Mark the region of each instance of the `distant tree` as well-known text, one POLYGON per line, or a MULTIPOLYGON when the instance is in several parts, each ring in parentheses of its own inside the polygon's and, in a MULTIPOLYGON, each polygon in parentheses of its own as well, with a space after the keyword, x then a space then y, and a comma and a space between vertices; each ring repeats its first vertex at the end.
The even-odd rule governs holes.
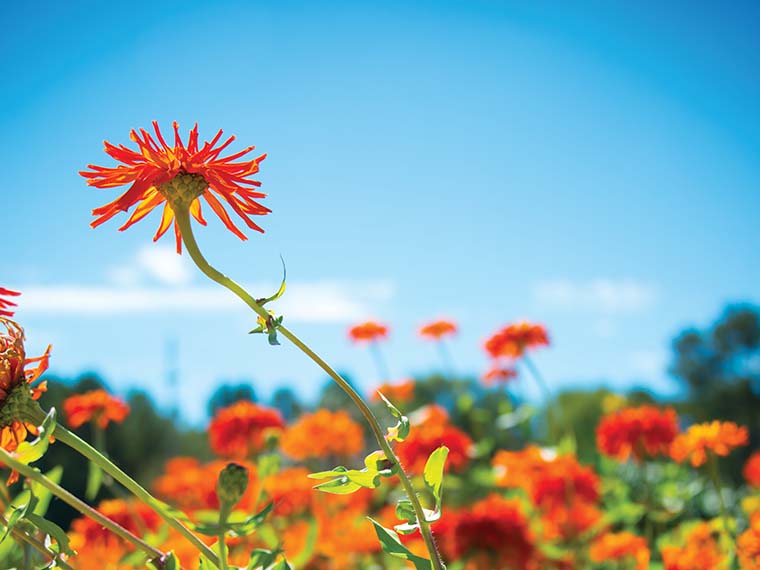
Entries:
POLYGON ((271 406, 279 410, 286 422, 290 422, 297 417, 303 412, 303 407, 296 394, 290 387, 281 387, 275 390, 271 400, 271 406))
POLYGON ((207 408, 209 416, 213 417, 219 409, 223 408, 242 400, 253 402, 257 402, 258 400, 251 383, 241 383, 237 384, 224 384, 219 387, 210 398, 207 408))
POLYGON ((680 409, 682 415, 696 422, 702 422, 717 419, 731 421, 747 426, 750 430, 752 446, 735 453, 724 463, 734 479, 738 479, 741 465, 752 448, 756 448, 760 442, 760 315, 757 308, 747 305, 734 305, 727 308, 719 319, 711 326, 703 330, 691 328, 679 334, 673 342, 674 355, 671 371, 676 378, 684 383, 688 391, 688 397, 680 409))

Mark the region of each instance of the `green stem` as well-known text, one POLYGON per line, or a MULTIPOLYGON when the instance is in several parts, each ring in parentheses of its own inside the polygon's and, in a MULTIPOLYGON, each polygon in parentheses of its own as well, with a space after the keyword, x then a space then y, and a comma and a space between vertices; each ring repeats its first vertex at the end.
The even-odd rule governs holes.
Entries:
MULTIPOLYGON (((165 506, 117 466, 82 439, 59 424, 55 428, 55 438, 62 443, 70 447, 92 462, 117 481, 140 500, 153 509, 166 523, 177 531, 183 536, 205 557, 219 569, 219 557, 188 528, 169 512, 166 510, 165 506)), ((44 418, 44 412, 38 406, 34 413, 30 413, 30 419, 39 426, 44 418)))
POLYGON ((164 557, 164 553, 143 541, 121 526, 88 505, 75 496, 46 477, 35 469, 17 460, 4 449, 0 448, 0 462, 19 473, 26 478, 35 482, 49 490, 54 495, 84 515, 90 518, 118 536, 149 555, 152 560, 162 561, 164 557))
POLYGON ((223 504, 220 506, 219 517, 219 527, 220 529, 218 537, 218 547, 221 564, 220 569, 223 570, 228 570, 227 550, 226 539, 226 525, 229 514, 229 507, 223 504))
POLYGON ((376 340, 372 340, 369 344, 369 349, 373 357, 378 373, 379 373, 381 382, 390 382, 390 373, 389 368, 380 348, 379 344, 376 340))
MULTIPOLYGON (((18 541, 22 542, 38 551, 43 556, 51 561, 55 561, 58 567, 67 570, 74 570, 66 561, 62 560, 60 556, 48 550, 44 544, 36 538, 27 534, 15 528, 11 532, 11 536, 18 541)), ((2 517, 0 517, 0 521, 5 525, 8 522, 2 517)))
MULTIPOLYGON (((389 461, 394 465, 402 485, 414 508, 420 527, 421 534, 431 558, 433 570, 446 570, 436 546, 430 526, 426 520, 423 508, 408 476, 400 464, 377 419, 362 397, 327 363, 292 332, 280 324, 278 331, 304 353, 335 381, 359 409, 370 427, 379 445, 389 461)), ((178 208, 175 212, 175 218, 180 230, 184 243, 191 258, 201 271, 209 278, 233 292, 242 300, 258 315, 267 320, 270 315, 243 287, 211 266, 202 254, 195 240, 190 221, 189 212, 185 209, 178 208)))
POLYGON ((555 418, 555 406, 552 405, 552 396, 548 386, 543 376, 528 355, 524 353, 521 359, 539 387, 542 393, 546 408, 549 435, 552 442, 557 436, 557 428, 555 418))
POLYGON ((722 486, 720 479, 719 469, 717 457, 714 453, 708 451, 708 472, 713 485, 718 496, 721 515, 723 522, 723 533, 726 540, 727 544, 735 544, 733 535, 733 531, 729 523, 730 521, 728 510, 723 497, 722 486))

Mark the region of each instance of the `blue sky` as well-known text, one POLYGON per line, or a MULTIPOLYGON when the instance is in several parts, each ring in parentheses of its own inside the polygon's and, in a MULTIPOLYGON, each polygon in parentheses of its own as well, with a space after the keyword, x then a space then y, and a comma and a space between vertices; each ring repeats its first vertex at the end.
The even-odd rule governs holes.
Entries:
POLYGON ((76 173, 89 163, 108 164, 101 141, 128 142, 129 129, 176 120, 188 130, 196 120, 209 139, 219 127, 268 154, 260 175, 272 214, 261 220, 267 232, 243 244, 214 221, 198 235, 204 251, 220 268, 263 294, 276 284, 283 254, 292 288, 280 306, 288 322, 337 368, 353 374, 366 389, 378 381, 368 353, 347 343, 346 325, 369 316, 388 322, 394 331, 384 350, 396 378, 439 368, 434 348, 415 339, 416 325, 438 315, 458 319, 463 332, 451 346, 458 370, 475 374, 487 366, 480 344, 494 329, 519 317, 544 322, 551 331, 553 346, 537 355, 537 362, 555 386, 607 384, 621 389, 643 384, 665 394, 675 391, 666 371, 671 337, 689 323, 707 325, 729 301, 759 302, 760 112, 760 9, 751 2, 733 2, 730 9, 709 3, 508 2, 131 2, 129 12, 96 2, 7 7, 0 45, 0 122, 4 177, 0 215, 6 245, 0 283, 26 291, 19 312, 33 351, 54 343, 53 371, 66 376, 97 369, 121 394, 133 386, 148 389, 164 406, 179 404, 188 420, 200 419, 209 394, 221 380, 253 379, 260 394, 290 383, 306 398, 315 395, 324 377, 292 347, 268 348, 263 338, 245 335, 254 324, 245 309, 171 253, 171 241, 150 242, 158 222, 155 215, 122 234, 116 222, 91 231, 89 210, 116 197, 116 192, 88 188, 76 173), (166 386, 166 345, 178 342, 181 385, 177 396, 166 386))

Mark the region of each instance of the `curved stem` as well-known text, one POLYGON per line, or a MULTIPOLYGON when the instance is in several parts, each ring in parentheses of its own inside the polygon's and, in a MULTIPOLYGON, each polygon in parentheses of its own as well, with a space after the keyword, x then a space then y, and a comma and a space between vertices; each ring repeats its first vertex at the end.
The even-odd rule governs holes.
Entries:
POLYGON ((30 466, 18 461, 4 449, 0 448, 0 462, 19 473, 28 479, 34 481, 49 490, 54 495, 84 515, 90 518, 118 536, 149 555, 152 560, 163 560, 164 553, 150 545, 121 526, 88 505, 65 489, 61 487, 30 466))
MULTIPOLYGON (((56 439, 78 452, 120 483, 130 492, 156 512, 166 523, 177 531, 183 536, 205 557, 218 568, 220 563, 217 554, 197 537, 192 531, 166 510, 165 506, 117 466, 82 439, 59 424, 55 428, 54 434, 56 439)), ((33 411, 29 410, 29 419, 39 425, 44 418, 44 413, 40 407, 33 411)))
MULTIPOLYGON (((278 331, 304 353, 335 381, 360 410, 387 459, 394 465, 403 487, 414 508, 420 527, 420 532, 430 555, 433 570, 446 570, 435 543, 430 526, 426 520, 424 511, 410 479, 400 464, 377 419, 367 404, 345 379, 340 376, 333 368, 286 327, 279 325, 278 331)), ((189 255, 201 271, 209 278, 233 292, 258 315, 267 320, 270 315, 244 288, 209 264, 201 252, 194 237, 188 211, 178 208, 175 212, 175 218, 189 255)))

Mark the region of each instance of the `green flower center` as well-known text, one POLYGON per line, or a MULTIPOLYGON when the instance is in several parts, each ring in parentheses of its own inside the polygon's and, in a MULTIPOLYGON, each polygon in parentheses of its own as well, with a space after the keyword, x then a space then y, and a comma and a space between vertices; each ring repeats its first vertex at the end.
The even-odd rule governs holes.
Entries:
POLYGON ((205 192, 208 187, 208 183, 203 176, 198 174, 186 173, 178 173, 172 180, 158 186, 159 192, 164 195, 174 211, 180 208, 185 209, 189 208, 193 201, 205 192))

